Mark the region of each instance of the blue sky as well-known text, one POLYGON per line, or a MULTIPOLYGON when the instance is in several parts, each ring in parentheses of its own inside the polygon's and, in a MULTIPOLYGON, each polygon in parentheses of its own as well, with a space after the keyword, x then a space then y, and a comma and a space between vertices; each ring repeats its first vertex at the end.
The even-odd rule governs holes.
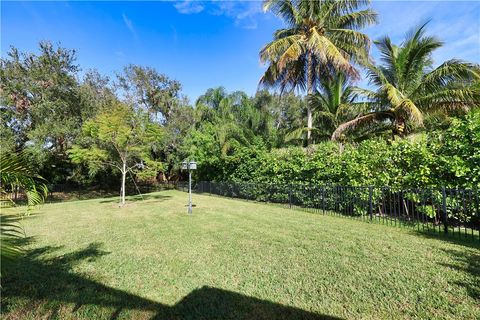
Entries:
MULTIPOLYGON (((259 79, 265 67, 259 64, 258 53, 261 47, 271 39, 273 31, 282 26, 282 22, 274 16, 261 10, 261 1, 239 1, 135 2, 9 2, 1 1, 1 53, 3 58, 11 45, 23 51, 35 51, 39 40, 49 40, 68 48, 76 49, 79 63, 83 71, 92 68, 111 76, 127 64, 132 63, 153 67, 182 83, 184 93, 193 101, 208 88, 223 85, 228 91, 241 90, 254 94, 259 79)), ((480 63, 480 2, 440 1, 373 1, 372 6, 380 14, 380 24, 363 30, 374 39, 386 34, 398 43, 406 32, 418 24, 431 19, 428 31, 445 41, 445 45, 434 56, 437 63, 454 57, 480 63)))

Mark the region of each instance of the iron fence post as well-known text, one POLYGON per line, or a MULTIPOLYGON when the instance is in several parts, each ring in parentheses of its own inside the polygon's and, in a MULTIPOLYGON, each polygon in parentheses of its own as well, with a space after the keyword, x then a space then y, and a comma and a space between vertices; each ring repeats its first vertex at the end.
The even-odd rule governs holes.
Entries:
POLYGON ((442 217, 444 228, 444 233, 447 234, 448 234, 448 218, 446 202, 446 192, 445 187, 442 187, 442 213, 443 217, 442 217))

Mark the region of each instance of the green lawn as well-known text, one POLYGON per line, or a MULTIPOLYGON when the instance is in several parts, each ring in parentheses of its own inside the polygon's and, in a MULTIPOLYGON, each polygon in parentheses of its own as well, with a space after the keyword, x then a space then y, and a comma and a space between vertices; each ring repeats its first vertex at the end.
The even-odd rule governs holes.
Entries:
POLYGON ((22 222, 29 238, 28 251, 16 270, 2 279, 2 318, 7 319, 127 319, 210 319, 214 318, 257 319, 338 319, 435 318, 480 319, 480 249, 478 243, 457 243, 443 239, 436 239, 404 229, 341 218, 290 210, 274 206, 194 194, 195 207, 193 216, 186 215, 186 194, 176 191, 166 191, 147 195, 143 201, 134 198, 123 208, 118 208, 115 197, 43 205, 41 212, 22 222))

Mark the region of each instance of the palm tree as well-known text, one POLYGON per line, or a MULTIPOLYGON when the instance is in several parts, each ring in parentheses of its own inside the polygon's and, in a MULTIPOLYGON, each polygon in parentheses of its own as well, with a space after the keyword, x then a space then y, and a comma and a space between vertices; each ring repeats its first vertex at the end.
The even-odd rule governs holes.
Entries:
POLYGON ((308 97, 308 101, 314 112, 315 123, 317 123, 316 134, 318 138, 324 140, 329 139, 334 131, 341 123, 354 118, 359 115, 363 103, 355 103, 357 95, 353 89, 351 79, 350 81, 344 73, 337 73, 332 76, 324 75, 319 82, 319 87, 315 94, 308 97))
MULTIPOLYGON (((318 88, 315 93, 307 97, 308 105, 313 109, 315 127, 311 128, 312 136, 319 140, 325 140, 330 139, 331 135, 340 124, 346 121, 354 118, 359 115, 361 103, 355 103, 356 95, 352 86, 352 81, 348 79, 346 75, 342 73, 331 74, 325 74, 320 78, 318 88)), ((294 140, 304 140, 306 131, 308 133, 308 128, 304 126, 300 126, 290 131, 285 137, 286 142, 294 140)))
MULTIPOLYGON (((353 61, 365 60, 370 41, 368 36, 356 30, 376 22, 377 16, 371 9, 357 10, 370 2, 368 1, 346 0, 342 1, 332 0, 319 1, 303 0, 264 0, 264 11, 271 11, 285 22, 287 28, 277 30, 274 34, 274 39, 260 51, 260 58, 262 63, 270 63, 259 84, 269 87, 278 87, 282 92, 286 89, 296 89, 305 90, 312 95, 320 80, 320 75, 327 70, 340 71, 354 77, 358 77, 358 73, 351 63, 353 61)), ((307 140, 311 143, 311 132, 313 124, 312 109, 307 105, 307 140)))
POLYGON ((423 125, 425 116, 437 113, 447 113, 457 110, 465 111, 480 104, 480 77, 479 66, 455 59, 449 60, 434 68, 433 66, 432 53, 442 46, 442 42, 432 36, 425 36, 426 23, 409 34, 400 46, 393 45, 389 37, 385 37, 375 43, 381 54, 381 66, 368 65, 367 70, 371 83, 379 88, 375 91, 356 88, 357 93, 364 95, 368 100, 364 103, 370 112, 342 124, 336 129, 332 136, 332 140, 339 140, 346 131, 362 126, 390 124, 392 134, 402 136, 423 125))
POLYGON ((196 104, 196 116, 199 124, 208 123, 215 125, 215 139, 223 156, 227 155, 234 145, 239 144, 248 145, 249 143, 245 133, 248 128, 244 126, 239 125, 239 113, 244 109, 242 105, 248 98, 245 93, 239 92, 228 94, 223 87, 210 89, 203 95, 198 98, 196 104))
MULTIPOLYGON (((25 192, 27 199, 27 214, 33 208, 43 202, 47 194, 47 189, 41 177, 37 176, 30 171, 25 164, 23 154, 2 154, 0 157, 0 208, 10 207, 15 205, 9 194, 16 190, 20 189, 25 192)), ((23 230, 18 223, 18 217, 10 215, 0 214, 1 250, 1 264, 2 270, 1 274, 3 274, 5 269, 14 261, 21 251, 17 244, 17 239, 24 236, 23 230)))

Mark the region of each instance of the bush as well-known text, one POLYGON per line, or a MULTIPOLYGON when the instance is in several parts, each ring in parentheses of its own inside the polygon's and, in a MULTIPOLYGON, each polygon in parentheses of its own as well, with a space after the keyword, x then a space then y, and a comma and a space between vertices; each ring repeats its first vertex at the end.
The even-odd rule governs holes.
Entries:
POLYGON ((366 140, 357 145, 346 145, 341 153, 339 144, 331 142, 324 142, 308 148, 292 147, 268 151, 260 144, 256 148, 236 146, 228 156, 216 157, 214 163, 208 163, 208 172, 198 172, 197 180, 236 181, 248 181, 279 184, 312 183, 320 185, 367 186, 387 186, 398 190, 403 189, 446 186, 452 188, 480 188, 480 112, 469 113, 465 118, 455 119, 447 131, 418 135, 414 137, 388 142, 375 139, 366 140), (212 170, 221 167, 221 171, 212 170))

